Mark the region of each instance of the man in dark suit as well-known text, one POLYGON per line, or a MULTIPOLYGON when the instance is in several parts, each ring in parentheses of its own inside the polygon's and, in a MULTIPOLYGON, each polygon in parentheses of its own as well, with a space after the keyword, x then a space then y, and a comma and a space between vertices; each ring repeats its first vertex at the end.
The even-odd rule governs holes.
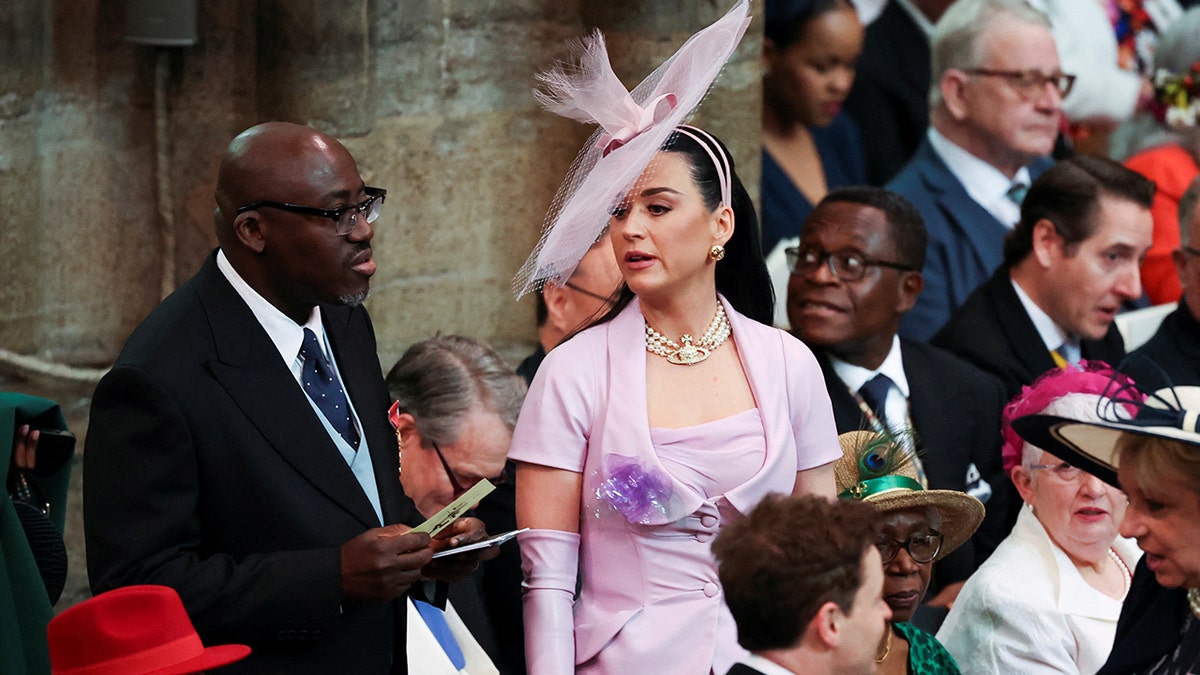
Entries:
POLYGON ((1153 182, 1111 160, 1083 155, 1057 164, 1034 182, 1023 204, 1021 221, 1006 243, 1004 265, 960 307, 931 343, 946 348, 1002 379, 1010 399, 1045 371, 1084 359, 1101 360, 1116 366, 1124 356, 1124 344, 1113 320, 1123 303, 1141 295, 1138 263, 1151 244, 1152 218, 1149 210, 1155 190, 1153 182))
POLYGON ((914 154, 929 127, 930 39, 934 24, 953 0, 889 0, 877 18, 867 26, 853 87, 845 103, 846 111, 858 125, 865 155, 868 181, 873 185, 884 185, 898 173, 914 154))
MULTIPOLYGON (((923 470, 930 488, 966 491, 987 504, 988 517, 969 542, 937 564, 929 592, 929 606, 948 607, 963 583, 1011 530, 1007 504, 1015 499, 1001 464, 1000 414, 1005 401, 1001 386, 995 379, 944 350, 896 336, 901 317, 911 308, 922 288, 921 268, 925 250, 925 232, 919 212, 903 198, 881 188, 865 187, 834 190, 818 206, 802 226, 786 300, 792 330, 814 351, 824 375, 839 433, 868 428, 878 431, 913 428, 923 470)), ((927 616, 935 624, 937 613, 927 616)))
POLYGON ((925 289, 901 324, 900 335, 925 342, 944 324, 954 310, 1000 265, 1004 238, 1019 219, 1019 201, 1032 180, 1050 165, 1049 156, 1059 131, 1062 101, 1072 80, 1061 73, 1058 56, 1047 18, 1020 0, 957 0, 940 19, 933 33, 929 131, 910 163, 887 186, 913 203, 922 214, 929 235, 924 271, 925 289))
POLYGON ((1172 385, 1200 385, 1200 249, 1195 246, 1200 240, 1200 178, 1193 182, 1180 199, 1179 214, 1181 245, 1172 255, 1184 293, 1176 309, 1166 317, 1150 340, 1134 351, 1140 357, 1130 359, 1124 370, 1145 388, 1153 391, 1168 385, 1160 380, 1165 373, 1172 385))
MULTIPOLYGON (((292 124, 269 123, 246 130, 231 142, 219 168, 214 219, 220 246, 193 277, 159 305, 134 332, 94 395, 86 447, 84 509, 90 583, 94 594, 130 584, 163 584, 177 589, 203 641, 249 643, 254 653, 229 672, 404 672, 405 594, 422 576, 461 576, 479 561, 471 552, 433 562, 429 535, 407 531, 421 519, 399 485, 396 441, 386 416, 389 400, 377 359, 374 332, 362 303, 376 266, 370 244, 384 191, 364 186, 353 157, 337 140, 316 130, 292 124)), ((478 520, 463 519, 448 528, 451 538, 432 547, 471 542, 486 536, 478 520)))
POLYGON ((875 672, 875 659, 892 611, 882 597, 884 577, 880 553, 875 544, 882 527, 881 513, 864 502, 852 500, 830 500, 811 496, 796 496, 768 495, 744 518, 724 528, 712 544, 725 599, 736 624, 739 643, 752 653, 728 670, 728 675, 862 675, 875 672))

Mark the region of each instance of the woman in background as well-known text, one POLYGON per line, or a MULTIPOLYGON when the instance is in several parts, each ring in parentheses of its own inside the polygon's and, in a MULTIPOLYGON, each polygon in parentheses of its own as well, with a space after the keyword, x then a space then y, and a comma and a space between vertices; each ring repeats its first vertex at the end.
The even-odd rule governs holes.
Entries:
POLYGON ((1046 414, 1098 421, 1096 410, 1115 373, 1104 364, 1081 362, 1080 367, 1050 371, 1022 391, 1004 410, 1004 465, 1028 508, 1021 511, 1013 531, 966 584, 937 636, 959 662, 971 664, 971 671, 983 674, 1094 674, 1109 656, 1122 604, 1131 584, 1131 572, 1141 555, 1134 542, 1118 536, 1118 527, 1126 511, 1127 500, 1120 490, 1024 440, 1010 427, 1012 419, 1031 414, 1046 414))
MULTIPOLYGON (((785 297, 788 272, 782 254, 784 248, 795 245, 800 224, 832 188, 867 183, 865 163, 859 132, 842 107, 854 81, 856 62, 862 50, 864 30, 849 0, 767 0, 764 46, 762 186, 763 250, 768 259, 779 263, 769 265, 777 298, 785 297)), ((787 326, 786 317, 781 311, 775 325, 787 326)))

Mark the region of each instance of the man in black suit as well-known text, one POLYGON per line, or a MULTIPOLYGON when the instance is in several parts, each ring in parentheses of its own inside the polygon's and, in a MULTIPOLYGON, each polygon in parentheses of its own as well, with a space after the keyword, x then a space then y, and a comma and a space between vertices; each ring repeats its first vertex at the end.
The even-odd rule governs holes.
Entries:
POLYGON ((864 502, 807 496, 798 497, 775 494, 765 497, 746 517, 724 528, 712 544, 725 599, 736 624, 739 643, 752 653, 728 670, 728 675, 866 675, 875 673, 875 658, 892 612, 883 598, 883 567, 876 543, 882 524, 880 512, 864 502))
POLYGON ((1138 264, 1151 245, 1152 219, 1149 209, 1156 188, 1153 182, 1111 160, 1090 156, 1082 156, 1060 163, 1035 180, 1023 204, 1020 223, 1005 242, 1005 262, 990 279, 972 293, 932 341, 1002 379, 1010 399, 1045 371, 1084 359, 1101 360, 1115 366, 1124 356, 1123 339, 1112 321, 1124 302, 1142 295, 1138 264))
POLYGON ((898 173, 913 155, 925 136, 929 123, 929 94, 931 75, 930 39, 934 25, 953 0, 889 0, 878 17, 867 26, 853 87, 845 103, 846 111, 858 125, 862 138, 869 183, 883 186, 898 173))
MULTIPOLYGON (((1012 528, 1007 505, 1015 499, 1001 464, 1000 416, 1004 401, 1001 385, 993 378, 944 350, 896 336, 902 315, 912 307, 922 287, 925 232, 920 213, 905 198, 879 187, 843 188, 830 193, 803 224, 788 288, 788 316, 794 332, 812 349, 821 366, 840 433, 869 428, 877 431, 913 428, 922 467, 930 488, 966 491, 987 504, 988 518, 969 542, 936 565, 927 605, 947 607, 968 576, 980 565, 1012 528)), ((936 613, 928 618, 936 624, 936 613)))
POLYGON ((1145 388, 1153 391, 1168 385, 1160 380, 1165 373, 1172 385, 1200 385, 1200 250, 1196 244, 1200 242, 1200 179, 1196 179, 1187 189, 1179 202, 1179 215, 1181 246, 1172 255, 1184 292, 1177 309, 1167 315, 1152 338, 1133 352, 1143 358, 1131 358, 1124 370, 1145 388))
POLYGON ((254 652, 229 672, 404 672, 405 594, 422 576, 461 576, 480 559, 470 552, 431 563, 432 549, 484 538, 482 523, 465 518, 448 528, 448 541, 408 531, 421 518, 399 485, 396 440, 386 416, 389 400, 376 355, 375 336, 363 302, 376 266, 370 241, 385 191, 365 186, 352 156, 337 140, 316 130, 292 124, 270 123, 250 128, 232 141, 219 167, 214 218, 219 246, 194 276, 158 306, 136 330, 95 392, 86 446, 84 510, 90 584, 94 593, 132 584, 163 584, 177 589, 203 641, 249 643, 254 652))

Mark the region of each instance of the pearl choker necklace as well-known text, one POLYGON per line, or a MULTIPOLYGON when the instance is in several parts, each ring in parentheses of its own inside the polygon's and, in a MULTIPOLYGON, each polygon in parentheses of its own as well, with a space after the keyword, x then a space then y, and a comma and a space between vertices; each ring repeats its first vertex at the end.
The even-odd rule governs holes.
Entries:
POLYGON ((1132 572, 1116 552, 1114 549, 1110 548, 1108 551, 1109 555, 1123 573, 1124 589, 1122 595, 1122 601, 1128 594, 1131 586, 1132 572))
POLYGON ((656 330, 647 322, 645 332, 646 348, 648 352, 666 358, 668 362, 677 365, 692 365, 706 360, 714 350, 721 346, 731 334, 731 328, 722 304, 718 301, 716 312, 708 328, 698 342, 689 334, 681 335, 681 345, 671 340, 656 330))

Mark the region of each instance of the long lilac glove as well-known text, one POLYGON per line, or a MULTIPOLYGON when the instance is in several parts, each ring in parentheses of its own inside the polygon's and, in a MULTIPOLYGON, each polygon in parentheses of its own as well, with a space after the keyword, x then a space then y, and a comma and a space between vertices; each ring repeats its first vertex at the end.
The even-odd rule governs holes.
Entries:
POLYGON ((524 578, 523 599, 527 669, 530 675, 573 675, 575 664, 573 602, 577 576, 580 539, 580 534, 548 529, 534 529, 518 534, 524 578))

